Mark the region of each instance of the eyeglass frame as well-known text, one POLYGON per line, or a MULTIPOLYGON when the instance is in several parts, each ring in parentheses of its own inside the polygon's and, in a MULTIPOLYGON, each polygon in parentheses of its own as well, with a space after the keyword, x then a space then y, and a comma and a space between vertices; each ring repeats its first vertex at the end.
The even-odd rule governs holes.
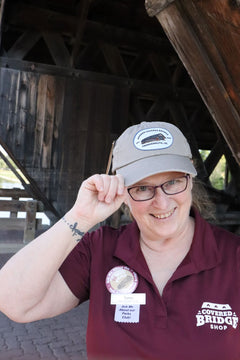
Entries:
POLYGON ((133 200, 137 202, 147 201, 152 199, 155 197, 156 193, 156 189, 160 187, 163 192, 163 193, 169 196, 176 195, 185 191, 186 191, 188 185, 188 181, 190 177, 190 174, 186 174, 186 175, 181 176, 174 179, 171 179, 165 182, 160 185, 153 186, 151 185, 136 185, 131 187, 127 189, 128 193, 132 199, 133 200), (154 191, 153 192, 153 196, 147 199, 141 200, 137 200, 133 198, 130 192, 130 190, 137 187, 141 187, 142 186, 147 186, 152 187, 154 191), (183 177, 186 178, 186 185, 184 189, 175 193, 170 194, 166 193, 166 192, 163 187, 165 184, 172 180, 178 179, 183 177))

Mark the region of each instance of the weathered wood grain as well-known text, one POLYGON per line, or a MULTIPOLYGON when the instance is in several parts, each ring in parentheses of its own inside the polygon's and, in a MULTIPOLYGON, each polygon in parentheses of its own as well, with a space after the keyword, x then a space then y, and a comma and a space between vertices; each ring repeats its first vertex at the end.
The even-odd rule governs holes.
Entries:
MULTIPOLYGON (((239 97, 238 92, 231 91, 235 85, 232 82, 230 87, 225 86, 222 77, 217 72, 217 68, 214 67, 214 62, 211 57, 213 53, 209 48, 213 48, 212 42, 209 46, 203 46, 202 39, 207 36, 210 38, 211 33, 207 35, 201 35, 208 32, 208 27, 202 25, 202 14, 193 10, 196 5, 202 2, 183 1, 173 2, 166 8, 157 14, 157 17, 178 54, 193 80, 209 110, 225 138, 235 157, 236 161, 240 164, 240 142, 239 138, 240 124, 240 107, 238 107, 239 99, 235 102, 232 95, 239 97), (187 11, 191 6, 191 12, 187 11), (200 22, 201 28, 197 27, 200 22)), ((219 65, 224 59, 220 58, 219 52, 215 58, 219 65)), ((216 2, 210 1, 208 3, 216 4, 216 2)), ((227 74, 228 78, 234 74, 227 74)), ((219 30, 216 28, 214 34, 219 30)), ((224 38, 227 44, 228 39, 224 38)))

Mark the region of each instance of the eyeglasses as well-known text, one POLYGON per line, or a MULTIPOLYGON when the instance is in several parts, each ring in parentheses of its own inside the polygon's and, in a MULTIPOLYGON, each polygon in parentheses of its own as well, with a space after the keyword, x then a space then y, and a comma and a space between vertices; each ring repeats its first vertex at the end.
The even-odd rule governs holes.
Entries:
POLYGON ((168 195, 173 195, 178 194, 186 190, 188 184, 188 180, 190 176, 189 174, 167 181, 160 185, 155 186, 145 185, 138 185, 128 188, 128 192, 131 197, 134 201, 146 201, 151 199, 154 198, 154 197, 156 193, 156 189, 160 187, 165 194, 168 195))

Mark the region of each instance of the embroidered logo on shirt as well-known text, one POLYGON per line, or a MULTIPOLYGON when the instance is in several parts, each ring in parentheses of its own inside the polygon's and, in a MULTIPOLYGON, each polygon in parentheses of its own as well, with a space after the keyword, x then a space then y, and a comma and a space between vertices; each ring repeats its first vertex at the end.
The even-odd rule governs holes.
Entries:
POLYGON ((213 330, 219 330, 221 331, 226 330, 230 327, 236 329, 238 324, 238 318, 235 312, 233 312, 231 307, 227 304, 220 304, 208 302, 203 302, 201 309, 198 312, 196 316, 197 321, 196 326, 199 327, 204 325, 208 326, 213 330))

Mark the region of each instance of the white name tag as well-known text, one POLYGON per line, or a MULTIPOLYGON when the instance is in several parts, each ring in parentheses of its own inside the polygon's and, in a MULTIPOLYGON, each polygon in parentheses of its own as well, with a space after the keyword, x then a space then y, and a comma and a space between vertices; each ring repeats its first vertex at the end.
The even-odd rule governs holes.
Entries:
POLYGON ((132 293, 130 294, 111 294, 111 305, 145 305, 146 303, 146 294, 144 293, 132 293))
POLYGON ((116 305, 114 320, 114 321, 124 323, 139 323, 139 317, 140 309, 140 305, 125 305, 120 304, 116 305))

